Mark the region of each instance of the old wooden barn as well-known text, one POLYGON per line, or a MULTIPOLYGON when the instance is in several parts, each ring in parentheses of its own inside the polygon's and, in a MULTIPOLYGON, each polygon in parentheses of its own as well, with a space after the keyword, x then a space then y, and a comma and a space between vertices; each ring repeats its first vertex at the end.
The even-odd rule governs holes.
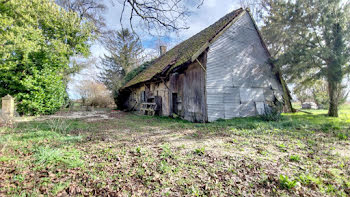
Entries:
POLYGON ((120 95, 118 99, 118 104, 120 108, 139 111, 152 114, 154 110, 157 115, 168 116, 175 114, 184 119, 195 122, 210 122, 219 119, 230 119, 234 117, 240 117, 255 116, 264 112, 267 107, 278 103, 290 103, 289 94, 279 72, 273 72, 273 65, 267 63, 270 56, 254 21, 248 10, 238 9, 228 14, 212 25, 161 55, 153 64, 130 81, 120 90, 120 95))

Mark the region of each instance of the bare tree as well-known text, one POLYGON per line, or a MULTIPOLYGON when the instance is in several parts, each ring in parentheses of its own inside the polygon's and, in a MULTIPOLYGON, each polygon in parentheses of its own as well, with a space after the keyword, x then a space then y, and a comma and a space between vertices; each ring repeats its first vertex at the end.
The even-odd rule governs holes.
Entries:
MULTIPOLYGON (((190 13, 188 7, 189 1, 183 0, 122 0, 122 2, 118 1, 118 3, 121 3, 123 7, 121 15, 120 22, 123 27, 123 17, 126 16, 126 9, 131 10, 128 14, 130 28, 134 31, 134 25, 135 19, 141 19, 140 21, 142 26, 147 29, 150 34, 154 30, 159 32, 159 30, 164 29, 167 31, 176 31, 182 29, 187 29, 188 27, 185 22, 185 21, 190 13)), ((193 6, 194 2, 198 7, 202 5, 204 0, 195 0, 190 2, 193 6)), ((112 0, 110 1, 114 2, 117 0, 112 0)))
MULTIPOLYGON (((188 8, 192 6, 197 6, 198 8, 203 4, 204 0, 110 0, 113 6, 122 6, 122 10, 120 18, 120 22, 123 29, 123 18, 126 17, 129 19, 129 26, 134 32, 134 26, 137 22, 150 33, 154 30, 158 32, 163 30, 168 31, 176 31, 182 29, 187 29, 188 27, 185 22, 190 12, 188 8)), ((106 24, 104 15, 107 7, 105 1, 99 0, 55 0, 56 3, 64 8, 64 9, 76 12, 81 17, 93 22, 96 27, 96 32, 104 36, 108 36, 108 31, 106 31, 106 24)))
POLYGON ((80 82, 82 83, 77 84, 75 88, 80 97, 82 101, 82 106, 106 107, 109 105, 113 105, 114 103, 113 99, 112 99, 110 91, 108 91, 107 87, 102 83, 91 80, 84 80, 80 82))

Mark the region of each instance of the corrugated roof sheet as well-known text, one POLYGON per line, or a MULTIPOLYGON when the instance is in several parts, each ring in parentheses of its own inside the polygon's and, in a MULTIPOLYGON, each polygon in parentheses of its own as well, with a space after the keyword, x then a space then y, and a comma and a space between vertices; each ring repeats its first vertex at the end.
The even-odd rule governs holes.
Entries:
POLYGON ((203 45, 212 39, 222 30, 233 20, 241 13, 244 11, 242 8, 240 8, 226 15, 216 22, 210 26, 188 39, 179 44, 157 59, 155 60, 153 64, 134 78, 127 83, 123 88, 129 87, 137 84, 143 82, 150 80, 156 75, 160 73, 167 68, 173 69, 189 61, 196 52, 200 50, 203 45))

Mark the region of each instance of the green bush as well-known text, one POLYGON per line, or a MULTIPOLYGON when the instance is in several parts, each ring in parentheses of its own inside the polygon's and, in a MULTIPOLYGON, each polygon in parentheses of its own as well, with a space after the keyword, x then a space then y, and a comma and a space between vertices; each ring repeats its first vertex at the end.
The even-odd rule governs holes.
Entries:
POLYGON ((42 114, 50 114, 60 109, 67 97, 65 89, 67 84, 67 79, 69 75, 77 71, 77 65, 70 66, 70 57, 75 56, 86 56, 89 54, 90 44, 92 40, 91 32, 94 26, 82 19, 72 12, 67 12, 51 0, 22 0, 20 1, 4 1, 7 3, 0 3, 1 16, 0 41, 2 45, 0 48, 0 97, 10 94, 16 98, 17 110, 20 114, 27 114, 31 115, 42 114))
POLYGON ((36 76, 42 79, 33 79, 31 87, 28 92, 21 92, 15 95, 16 101, 18 101, 16 106, 17 108, 17 112, 21 114, 31 115, 46 114, 51 114, 57 111, 64 105, 67 95, 63 81, 62 77, 57 74, 46 73, 42 73, 39 75, 44 75, 45 77, 36 76))

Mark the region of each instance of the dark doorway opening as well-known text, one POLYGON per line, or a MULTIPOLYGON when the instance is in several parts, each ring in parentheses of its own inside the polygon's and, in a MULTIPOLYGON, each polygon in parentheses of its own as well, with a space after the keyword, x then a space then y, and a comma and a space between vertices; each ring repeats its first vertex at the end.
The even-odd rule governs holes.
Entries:
POLYGON ((176 114, 178 113, 178 106, 177 95, 178 97, 177 93, 172 93, 172 112, 176 114))

